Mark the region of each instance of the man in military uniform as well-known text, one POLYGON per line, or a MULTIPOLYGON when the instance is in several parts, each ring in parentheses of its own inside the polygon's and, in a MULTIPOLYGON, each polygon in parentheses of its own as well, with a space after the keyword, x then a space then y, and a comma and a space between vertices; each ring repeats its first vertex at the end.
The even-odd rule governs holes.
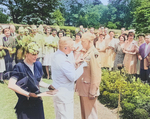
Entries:
POLYGON ((96 104, 97 100, 97 96, 99 96, 99 87, 101 80, 101 67, 99 59, 99 54, 96 48, 94 47, 93 42, 95 36, 90 33, 84 33, 81 39, 83 48, 87 50, 86 54, 83 56, 83 60, 87 62, 87 67, 84 67, 84 72, 81 77, 77 80, 76 85, 76 90, 78 93, 80 97, 81 111, 82 119, 98 119, 97 112, 96 104))

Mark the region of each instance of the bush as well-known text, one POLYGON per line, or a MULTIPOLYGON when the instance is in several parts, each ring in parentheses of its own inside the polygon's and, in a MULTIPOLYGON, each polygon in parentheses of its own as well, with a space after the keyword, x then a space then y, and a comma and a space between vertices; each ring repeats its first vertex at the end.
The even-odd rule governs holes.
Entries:
POLYGON ((144 109, 140 109, 138 108, 133 111, 134 119, 147 119, 148 117, 148 112, 144 109))
POLYGON ((116 29, 117 27, 118 26, 114 23, 110 22, 109 21, 107 27, 110 29, 116 29))
POLYGON ((129 103, 125 101, 125 102, 122 103, 122 109, 121 114, 122 112, 122 117, 125 119, 133 119, 133 112, 135 109, 136 108, 134 104, 130 103, 129 103))
MULTIPOLYGON (((121 96, 120 103, 122 108, 121 115, 123 119, 133 119, 134 115, 136 115, 132 112, 137 109, 142 109, 146 111, 147 113, 145 115, 149 112, 150 112, 150 86, 147 84, 143 84, 140 79, 137 79, 137 81, 135 81, 135 77, 130 77, 126 75, 123 72, 122 76, 121 76, 119 71, 112 71, 102 70, 102 80, 100 86, 100 93, 101 95, 99 97, 100 102, 110 107, 115 108, 119 105, 118 104, 119 96, 118 98, 119 92, 121 96)), ((149 116, 150 118, 150 115, 148 115, 149 116)), ((143 119, 142 117, 141 119, 143 119)))

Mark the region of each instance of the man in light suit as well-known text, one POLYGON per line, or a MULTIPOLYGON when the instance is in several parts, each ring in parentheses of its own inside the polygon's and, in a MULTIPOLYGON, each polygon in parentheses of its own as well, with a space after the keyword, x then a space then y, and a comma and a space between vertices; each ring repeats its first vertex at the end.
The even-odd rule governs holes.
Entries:
POLYGON ((88 66, 86 67, 84 67, 84 72, 81 77, 77 80, 76 85, 76 90, 78 93, 80 97, 80 99, 81 111, 82 119, 98 119, 97 112, 96 104, 97 100, 97 96, 99 96, 99 87, 101 80, 101 67, 99 59, 99 54, 96 48, 94 47, 93 42, 95 36, 90 33, 84 33, 81 39, 83 48, 87 50, 86 54, 83 56, 83 60, 85 60, 87 62, 88 66))
POLYGON ((59 48, 54 54, 52 58, 51 68, 52 74, 52 78, 53 82, 51 86, 48 88, 51 90, 57 89, 58 91, 58 92, 54 98, 54 105, 55 109, 56 119, 73 119, 74 117, 73 108, 74 86, 74 82, 82 75, 83 71, 83 67, 87 64, 86 62, 81 65, 77 70, 75 67, 75 62, 74 57, 72 52, 73 46, 73 41, 71 38, 67 37, 61 37, 59 41, 59 48))
POLYGON ((138 57, 141 62, 140 63, 140 76, 141 80, 143 80, 144 82, 148 82, 146 81, 150 82, 150 76, 149 78, 150 72, 150 66, 149 68, 150 64, 149 65, 150 61, 150 35, 146 35, 145 38, 145 43, 142 44, 139 48, 139 52, 138 57))

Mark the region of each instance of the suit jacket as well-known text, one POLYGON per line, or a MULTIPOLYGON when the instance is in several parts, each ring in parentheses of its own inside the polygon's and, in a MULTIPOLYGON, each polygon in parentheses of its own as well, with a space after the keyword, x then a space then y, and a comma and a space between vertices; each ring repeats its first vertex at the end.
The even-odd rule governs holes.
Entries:
POLYGON ((146 51, 145 52, 146 44, 147 43, 143 43, 139 48, 139 54, 141 55, 142 59, 140 63, 140 68, 143 69, 147 70, 150 65, 150 44, 148 44, 148 47, 146 51))
POLYGON ((84 72, 78 80, 77 79, 76 86, 76 90, 79 94, 79 96, 88 96, 90 92, 91 95, 98 96, 99 94, 99 87, 101 80, 101 67, 99 58, 99 54, 97 50, 93 45, 87 52, 84 56, 84 58, 87 62, 88 66, 86 67, 84 67, 84 72))
POLYGON ((3 45, 4 47, 8 47, 15 48, 16 46, 16 40, 11 36, 7 38, 9 39, 7 41, 6 37, 3 37, 3 45))
MULTIPOLYGON (((6 37, 3 37, 2 42, 3 40, 3 46, 6 47, 15 48, 16 47, 16 43, 15 39, 11 36, 7 38, 9 39, 7 41, 6 37)), ((8 50, 6 49, 5 48, 6 56, 4 57, 5 59, 5 63, 10 62, 12 62, 14 58, 14 53, 11 57, 8 50)))

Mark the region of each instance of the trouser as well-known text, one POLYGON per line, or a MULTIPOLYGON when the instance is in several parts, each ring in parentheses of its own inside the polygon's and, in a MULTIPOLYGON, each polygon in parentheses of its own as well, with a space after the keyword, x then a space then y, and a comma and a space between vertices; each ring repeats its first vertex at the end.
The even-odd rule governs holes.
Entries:
POLYGON ((54 101, 54 105, 56 118, 54 119, 73 119, 74 118, 73 107, 73 102, 71 103, 58 103, 54 101))
POLYGON ((58 92, 53 98, 54 102, 54 106, 55 110, 56 119, 74 119, 74 111, 73 107, 74 103, 73 100, 74 90, 70 91, 67 89, 63 88, 59 88, 58 91, 58 92))
POLYGON ((87 97, 80 96, 80 101, 81 109, 81 113, 82 119, 98 119, 97 110, 96 103, 97 105, 97 98, 96 98, 92 100, 91 100, 87 97))
POLYGON ((141 80, 150 82, 150 75, 149 77, 150 73, 150 69, 146 70, 142 69, 140 69, 140 76, 141 80))

